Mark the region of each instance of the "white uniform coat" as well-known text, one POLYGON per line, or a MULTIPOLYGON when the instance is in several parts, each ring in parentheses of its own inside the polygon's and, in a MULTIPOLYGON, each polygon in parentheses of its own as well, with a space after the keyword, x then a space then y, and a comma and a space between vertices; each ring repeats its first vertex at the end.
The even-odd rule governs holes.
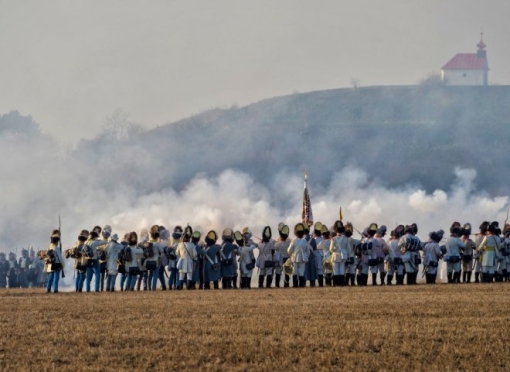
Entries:
POLYGON ((178 266, 180 274, 185 273, 191 275, 193 271, 194 267, 193 266, 194 262, 197 258, 197 253, 196 248, 194 243, 190 242, 180 242, 177 247, 176 254, 178 261, 178 266))
POLYGON ((117 273, 117 263, 119 252, 123 249, 122 245, 114 241, 110 240, 106 248, 106 267, 109 275, 116 275, 117 273))

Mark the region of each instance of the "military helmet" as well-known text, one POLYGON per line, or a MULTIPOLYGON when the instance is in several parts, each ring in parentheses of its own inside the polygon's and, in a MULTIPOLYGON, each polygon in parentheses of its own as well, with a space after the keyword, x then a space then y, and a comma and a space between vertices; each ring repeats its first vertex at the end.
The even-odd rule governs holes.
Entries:
POLYGON ((278 230, 280 233, 281 229, 285 226, 285 223, 284 222, 280 222, 278 225, 278 230))
POLYGON ((404 225, 399 225, 395 228, 394 233, 395 231, 395 237, 398 238, 402 237, 405 233, 405 229, 404 225))
POLYGON ((218 237, 216 232, 213 230, 211 230, 207 233, 206 238, 207 239, 211 241, 216 242, 218 237))
POLYGON ((234 238, 238 245, 242 246, 244 243, 243 234, 239 231, 235 231, 234 236, 234 238))
POLYGON ((329 233, 329 230, 326 225, 322 225, 321 232, 322 234, 329 233))
POLYGON ((268 242, 271 238, 272 236, 271 227, 269 226, 265 226, 262 232, 262 239, 264 242, 268 242))
POLYGON ((297 236, 298 233, 304 233, 305 229, 305 227, 303 223, 299 223, 295 225, 294 232, 297 236))
POLYGON ((187 225, 184 231, 184 238, 189 239, 191 239, 193 232, 193 231, 192 227, 188 225, 188 227, 187 225))
POLYGON ((470 223, 465 223, 461 229, 460 234, 464 236, 468 236, 471 235, 472 227, 470 223))
POLYGON ((194 232, 193 230, 192 237, 193 238, 200 240, 199 239, 201 238, 201 234, 200 231, 196 230, 194 232))
POLYGON ((316 235, 320 235, 322 230, 322 226, 323 226, 321 222, 316 222, 314 225, 314 232, 316 235))
POLYGON ((412 223, 411 225, 412 229, 412 233, 415 234, 419 233, 418 232, 418 227, 416 223, 412 223))
POLYGON ((150 229, 150 236, 154 239, 155 239, 159 238, 160 234, 160 229, 159 225, 153 225, 150 229))
POLYGON ((234 236, 234 234, 233 230, 229 228, 225 228, 222 233, 222 239, 225 240, 232 240, 234 236))
POLYGON ((450 228, 450 233, 453 234, 459 234, 461 230, 461 226, 460 223, 456 222, 454 222, 450 228))

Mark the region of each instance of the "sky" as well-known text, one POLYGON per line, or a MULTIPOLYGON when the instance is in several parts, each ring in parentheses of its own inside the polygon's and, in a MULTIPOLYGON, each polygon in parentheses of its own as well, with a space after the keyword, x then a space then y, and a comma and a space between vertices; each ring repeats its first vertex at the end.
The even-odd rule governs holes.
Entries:
POLYGON ((216 107, 241 106, 267 98, 299 92, 350 87, 355 78, 360 86, 416 84, 421 79, 438 70, 458 52, 474 52, 483 29, 490 69, 489 82, 493 84, 510 84, 510 47, 508 43, 510 2, 497 0, 402 1, 398 0, 308 1, 131 1, 12 1, 0 0, 0 45, 2 52, 0 75, 0 115, 16 109, 23 115, 30 115, 40 124, 42 131, 55 137, 61 142, 72 145, 81 139, 94 137, 105 124, 106 118, 120 108, 132 121, 150 129, 216 107))

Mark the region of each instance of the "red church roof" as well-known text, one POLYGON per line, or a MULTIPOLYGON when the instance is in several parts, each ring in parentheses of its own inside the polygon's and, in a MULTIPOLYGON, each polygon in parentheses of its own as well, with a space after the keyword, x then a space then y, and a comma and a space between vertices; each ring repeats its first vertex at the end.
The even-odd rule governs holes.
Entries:
POLYGON ((482 57, 481 58, 477 56, 477 53, 460 53, 455 55, 452 59, 443 66, 442 69, 476 69, 483 70, 487 68, 487 62, 486 58, 482 57))

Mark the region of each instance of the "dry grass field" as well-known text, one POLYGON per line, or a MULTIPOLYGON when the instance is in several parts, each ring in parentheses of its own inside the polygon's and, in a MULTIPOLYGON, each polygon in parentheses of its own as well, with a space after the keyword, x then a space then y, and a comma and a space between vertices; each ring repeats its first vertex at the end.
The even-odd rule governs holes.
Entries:
POLYGON ((510 346, 508 340, 510 297, 510 284, 488 284, 387 287, 241 290, 146 292, 86 294, 65 293, 47 295, 41 290, 1 290, 0 295, 1 322, 0 369, 4 371, 23 370, 102 370, 106 371, 129 370, 218 370, 282 370, 496 370, 510 370, 510 346))

